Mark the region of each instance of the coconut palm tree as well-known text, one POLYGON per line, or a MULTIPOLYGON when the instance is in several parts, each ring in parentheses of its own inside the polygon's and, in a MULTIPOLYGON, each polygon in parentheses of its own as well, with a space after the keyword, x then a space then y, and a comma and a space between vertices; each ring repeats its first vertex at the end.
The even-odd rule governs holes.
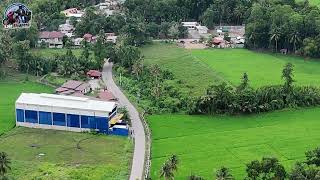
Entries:
POLYGON ((170 162, 172 170, 177 171, 178 167, 176 166, 179 164, 179 160, 177 155, 172 155, 170 158, 170 162))
POLYGON ((278 41, 279 41, 281 37, 281 33, 279 29, 280 28, 276 28, 272 30, 271 34, 270 41, 274 41, 275 43, 275 48, 277 49, 275 49, 277 53, 278 47, 278 41))
POLYGON ((245 11, 243 6, 242 5, 238 5, 234 10, 234 12, 233 12, 236 17, 237 17, 237 24, 240 24, 240 21, 244 15, 244 11, 245 11))
POLYGON ((294 32, 293 34, 292 32, 290 39, 290 43, 292 43, 294 47, 294 52, 296 52, 297 48, 296 49, 297 44, 301 42, 300 36, 299 32, 294 32))
POLYGON ((254 31, 250 34, 249 39, 249 40, 253 42, 253 47, 255 50, 256 46, 256 38, 257 36, 255 32, 254 31))
POLYGON ((171 162, 170 161, 166 161, 161 168, 160 173, 160 178, 164 178, 164 180, 170 180, 174 178, 174 175, 173 170, 171 164, 171 162))
POLYGON ((11 165, 11 163, 10 159, 9 159, 7 154, 4 152, 0 152, 0 177, 3 178, 5 177, 5 174, 9 171, 7 170, 11 170, 10 163, 11 165))
POLYGON ((234 180, 234 178, 230 172, 228 168, 224 167, 221 167, 216 173, 216 180, 234 180))
POLYGON ((139 81, 139 78, 143 71, 143 59, 140 58, 138 61, 133 64, 132 68, 132 72, 136 77, 139 81))

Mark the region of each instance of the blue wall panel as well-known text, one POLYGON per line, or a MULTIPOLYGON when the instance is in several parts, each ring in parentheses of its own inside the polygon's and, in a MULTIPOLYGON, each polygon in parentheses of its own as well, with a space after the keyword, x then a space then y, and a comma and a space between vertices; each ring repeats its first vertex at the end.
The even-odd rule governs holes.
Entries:
POLYGON ((81 128, 89 128, 90 127, 89 124, 89 120, 88 116, 81 116, 81 128))
POLYGON ((25 110, 25 121, 31 123, 38 123, 38 112, 36 111, 29 110, 25 110))
POLYGON ((79 115, 67 114, 67 126, 70 127, 76 127, 80 128, 80 117, 79 115))
POLYGON ((24 110, 20 109, 16 109, 16 118, 18 122, 24 122, 24 110))
POLYGON ((95 117, 91 116, 81 116, 81 128, 96 129, 97 129, 97 125, 96 122, 95 117))
POLYGON ((39 124, 52 125, 52 116, 51 112, 47 112, 39 111, 39 124))
POLYGON ((92 129, 97 129, 97 124, 95 118, 96 117, 90 116, 88 117, 89 121, 89 128, 92 129))
POLYGON ((108 119, 105 117, 95 117, 95 118, 97 125, 97 129, 102 130, 108 130, 108 119))
POLYGON ((118 128, 113 128, 112 132, 110 133, 113 135, 128 136, 129 132, 129 130, 128 129, 118 128))
POLYGON ((66 122, 65 115, 64 113, 53 113, 53 125, 64 126, 66 126, 66 122))

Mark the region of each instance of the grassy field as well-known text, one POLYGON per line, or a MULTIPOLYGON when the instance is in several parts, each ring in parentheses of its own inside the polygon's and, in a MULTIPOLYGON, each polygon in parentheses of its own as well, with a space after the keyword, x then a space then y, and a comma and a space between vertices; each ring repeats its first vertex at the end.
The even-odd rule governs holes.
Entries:
POLYGON ((49 93, 54 92, 52 88, 33 82, 36 78, 30 76, 30 81, 23 81, 26 75, 10 72, 9 76, 6 80, 0 81, 0 91, 1 95, 0 106, 0 152, 7 152, 12 162, 12 169, 8 175, 15 179, 75 179, 110 179, 114 180, 123 179, 127 179, 132 155, 132 142, 126 138, 115 136, 95 135, 84 133, 76 133, 60 131, 23 128, 16 128, 12 129, 15 125, 15 112, 14 107, 17 97, 23 92, 29 92, 40 93, 45 92, 49 93))
POLYGON ((249 74, 250 84, 254 87, 258 87, 266 85, 270 85, 279 84, 283 82, 281 78, 282 69, 285 64, 289 62, 293 63, 295 67, 294 72, 296 84, 303 85, 320 85, 320 60, 305 60, 300 57, 296 57, 280 55, 275 55, 255 52, 244 49, 211 49, 207 50, 193 50, 191 54, 199 60, 205 63, 215 71, 218 72, 221 77, 223 77, 234 85, 238 85, 240 82, 240 78, 245 71, 249 74))
MULTIPOLYGON (((61 55, 66 54, 67 50, 68 49, 62 48, 64 49, 54 49, 47 48, 43 49, 32 49, 32 53, 36 55, 47 57, 54 57, 56 55, 61 55)), ((80 57, 82 50, 83 49, 72 49, 72 51, 75 56, 80 57)))
POLYGON ((7 152, 12 162, 12 171, 10 171, 9 176, 22 180, 25 179, 111 179, 115 180, 128 178, 129 167, 129 163, 132 156, 132 144, 126 137, 95 135, 84 133, 77 133, 60 131, 24 128, 19 127, 0 137, 0 151, 7 152))
POLYGON ((224 166, 231 168, 232 172, 236 177, 236 179, 243 179, 245 175, 245 164, 255 159, 260 159, 264 156, 276 156, 289 170, 296 160, 303 160, 305 151, 309 150, 319 145, 320 138, 319 134, 320 128, 320 122, 318 117, 320 116, 320 108, 313 108, 294 111, 289 110, 258 115, 246 116, 199 116, 177 115, 154 115, 149 117, 149 123, 152 130, 152 179, 158 179, 160 167, 171 154, 177 154, 180 158, 179 170, 176 175, 176 179, 182 180, 192 173, 198 174, 208 179, 212 179, 213 175, 217 168, 224 166))
MULTIPOLYGON (((319 145, 320 120, 316 117, 320 116, 320 107, 307 109, 278 111, 270 113, 248 116, 193 116, 172 114, 168 115, 153 115, 148 118, 152 133, 152 170, 151 174, 153 179, 159 179, 159 168, 171 154, 177 154, 181 160, 175 179, 184 179, 192 173, 200 175, 208 179, 212 178, 216 169, 222 166, 226 166, 232 169, 232 173, 239 179, 243 179, 245 175, 245 164, 255 159, 260 159, 264 156, 275 156, 282 162, 289 171, 296 160, 303 160, 305 151, 309 150, 319 145)), ((179 48, 172 44, 154 43, 153 45, 144 47, 142 51, 145 57, 145 64, 156 64, 173 72, 176 78, 190 85, 197 94, 202 94, 207 86, 225 81, 233 85, 239 85, 241 75, 245 72, 249 73, 250 85, 256 88, 266 85, 274 85, 283 83, 281 77, 281 72, 284 65, 289 62, 294 64, 294 77, 297 85, 309 85, 320 86, 320 60, 306 60, 300 57, 287 56, 276 54, 259 53, 242 49, 224 49, 190 50, 179 48)))
POLYGON ((210 85, 219 83, 225 81, 233 85, 239 85, 241 76, 245 72, 249 73, 250 85, 254 87, 260 87, 266 85, 274 85, 283 83, 281 76, 283 66, 288 62, 294 63, 295 67, 294 72, 296 84, 301 85, 320 85, 320 60, 306 60, 300 57, 267 54, 255 52, 243 49, 220 49, 198 50, 188 50, 180 48, 173 44, 161 43, 154 43, 153 45, 149 45, 142 48, 142 52, 145 57, 145 64, 157 64, 161 67, 170 70, 177 79, 181 80, 191 88, 195 95, 200 95, 204 93, 206 88, 210 85))
POLYGON ((45 92, 52 93, 53 89, 49 87, 33 82, 29 81, 25 82, 19 81, 0 81, 0 92, 2 99, 1 97, 0 104, 0 134, 1 134, 8 131, 14 127, 15 123, 15 110, 14 105, 15 101, 19 96, 22 92, 32 92, 36 93, 45 92))
POLYGON ((179 79, 192 88, 193 92, 197 95, 200 95, 204 93, 206 88, 211 84, 222 81, 218 75, 209 67, 205 63, 201 62, 193 57, 189 52, 189 51, 185 49, 179 48, 174 44, 162 43, 154 43, 153 45, 149 45, 142 48, 142 53, 145 57, 145 64, 157 64, 161 67, 170 70, 174 74, 175 78, 179 79))

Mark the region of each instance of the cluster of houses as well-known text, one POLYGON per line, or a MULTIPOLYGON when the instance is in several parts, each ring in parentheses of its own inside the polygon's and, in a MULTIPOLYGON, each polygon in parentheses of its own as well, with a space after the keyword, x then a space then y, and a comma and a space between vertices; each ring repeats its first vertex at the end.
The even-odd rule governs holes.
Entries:
POLYGON ((245 40, 245 26, 219 26, 214 29, 210 30, 206 26, 202 26, 199 22, 182 22, 182 26, 187 28, 188 30, 188 39, 183 39, 179 41, 183 43, 183 47, 187 48, 188 47, 192 49, 193 48, 199 48, 201 49, 210 46, 218 48, 241 48, 244 46, 245 40), (202 43, 200 40, 201 38, 208 39, 208 43, 206 45, 202 45, 202 43), (227 34, 228 38, 224 38, 227 34), (200 45, 201 46, 196 46, 196 45, 200 45))
POLYGON ((209 30, 206 26, 202 26, 200 23, 196 22, 182 22, 182 26, 187 28, 188 30, 189 37, 193 39, 197 39, 201 37, 202 36, 209 36, 210 34, 209 35, 209 30))
MULTIPOLYGON (((57 31, 43 31, 39 33, 38 44, 39 47, 58 48, 63 48, 63 37, 65 36, 71 39, 74 48, 81 47, 82 41, 85 40, 91 43, 95 43, 97 38, 98 37, 91 34, 86 34, 82 37, 76 37, 74 33, 75 28, 70 22, 70 18, 76 18, 77 21, 81 21, 81 17, 84 16, 85 12, 76 8, 70 8, 60 12, 68 18, 65 23, 60 25, 57 31)), ((96 12, 107 16, 113 15, 117 11, 120 9, 119 0, 106 0, 96 5, 95 4, 96 12)), ((116 43, 117 37, 114 33, 110 32, 105 34, 106 40, 108 42, 116 43)))
POLYGON ((244 47, 245 39, 244 34, 245 36, 245 26, 220 26, 215 29, 215 36, 212 40, 212 46, 219 48, 242 48, 244 47), (227 34, 228 34, 229 40, 227 40, 223 37, 227 34))
POLYGON ((105 0, 105 2, 100 3, 96 5, 95 6, 97 10, 98 13, 103 14, 107 16, 111 16, 112 15, 116 12, 120 10, 120 3, 122 3, 117 0, 105 0))

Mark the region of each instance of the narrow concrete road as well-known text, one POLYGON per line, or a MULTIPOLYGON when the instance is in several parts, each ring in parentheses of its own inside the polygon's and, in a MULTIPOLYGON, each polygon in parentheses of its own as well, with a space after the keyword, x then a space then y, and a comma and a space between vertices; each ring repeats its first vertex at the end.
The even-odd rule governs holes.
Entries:
POLYGON ((121 106, 126 106, 129 112, 129 114, 131 118, 132 124, 132 128, 134 132, 134 151, 131 170, 130 179, 131 180, 138 180, 136 179, 142 180, 143 178, 144 165, 145 157, 145 146, 146 148, 145 139, 145 133, 143 125, 138 112, 135 108, 121 91, 119 87, 117 86, 113 80, 112 71, 112 63, 105 62, 107 63, 104 64, 102 76, 103 80, 107 87, 107 89, 111 91, 118 100, 121 106))

